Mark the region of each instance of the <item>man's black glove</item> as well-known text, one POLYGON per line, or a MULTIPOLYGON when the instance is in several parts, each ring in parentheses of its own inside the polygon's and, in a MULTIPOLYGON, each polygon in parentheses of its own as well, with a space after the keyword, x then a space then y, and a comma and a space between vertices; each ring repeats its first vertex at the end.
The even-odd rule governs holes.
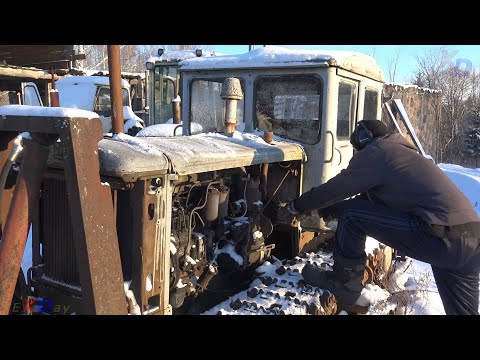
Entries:
POLYGON ((295 227, 298 225, 299 218, 301 215, 301 213, 295 209, 294 205, 294 201, 291 201, 287 203, 280 203, 277 212, 277 220, 282 223, 295 227))

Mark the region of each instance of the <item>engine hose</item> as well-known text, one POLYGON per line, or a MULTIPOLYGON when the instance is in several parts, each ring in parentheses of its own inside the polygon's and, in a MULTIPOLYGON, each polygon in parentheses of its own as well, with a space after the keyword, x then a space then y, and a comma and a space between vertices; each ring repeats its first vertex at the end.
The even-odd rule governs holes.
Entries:
POLYGON ((171 293, 177 284, 180 278, 180 268, 178 258, 178 253, 176 253, 173 255, 174 265, 174 281, 170 286, 170 291, 171 293))
MULTIPOLYGON (((221 181, 219 180, 217 181, 211 181, 207 186, 205 198, 203 204, 192 209, 189 216, 189 223, 187 240, 187 244, 185 248, 185 253, 184 257, 188 256, 187 251, 190 251, 189 250, 191 239, 193 229, 192 226, 192 222, 194 214, 197 210, 200 210, 205 207, 208 200, 208 191, 212 185, 215 185, 220 183, 221 181)), ((184 267, 183 265, 182 270, 186 269, 185 268, 185 261, 184 263, 184 267)))

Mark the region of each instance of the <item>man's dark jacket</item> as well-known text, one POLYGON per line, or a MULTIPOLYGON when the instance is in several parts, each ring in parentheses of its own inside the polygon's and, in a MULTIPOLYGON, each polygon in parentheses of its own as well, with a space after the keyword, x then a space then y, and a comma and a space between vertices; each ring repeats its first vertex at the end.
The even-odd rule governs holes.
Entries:
POLYGON ((473 222, 480 222, 480 219, 467 198, 445 174, 442 170, 431 161, 417 153, 414 147, 407 142, 401 134, 392 134, 384 137, 376 137, 363 149, 353 156, 347 168, 324 184, 314 188, 295 200, 294 207, 300 212, 324 208, 344 199, 360 193, 366 193, 376 203, 382 204, 390 208, 415 215, 423 219, 426 224, 433 225, 451 226, 473 222))

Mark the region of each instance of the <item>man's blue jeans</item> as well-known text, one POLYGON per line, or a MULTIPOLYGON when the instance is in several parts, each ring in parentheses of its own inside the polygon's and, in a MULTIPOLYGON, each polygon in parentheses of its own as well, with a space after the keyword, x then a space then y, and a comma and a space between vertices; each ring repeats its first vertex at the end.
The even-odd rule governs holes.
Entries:
POLYGON ((438 237, 429 233, 428 229, 420 218, 361 199, 346 200, 319 211, 323 216, 331 214, 339 219, 336 235, 334 258, 336 253, 346 258, 353 259, 359 259, 365 257, 365 246, 366 236, 373 237, 378 241, 395 249, 412 258, 431 264, 436 283, 445 309, 446 314, 478 314, 479 298, 480 244, 480 239, 463 237, 452 239, 438 237))

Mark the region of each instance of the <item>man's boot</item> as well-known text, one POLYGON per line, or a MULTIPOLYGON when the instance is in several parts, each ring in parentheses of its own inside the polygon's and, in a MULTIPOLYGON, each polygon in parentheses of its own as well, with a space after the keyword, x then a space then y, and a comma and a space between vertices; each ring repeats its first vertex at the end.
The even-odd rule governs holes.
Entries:
POLYGON ((347 306, 354 306, 359 298, 363 287, 363 280, 366 258, 356 259, 348 259, 341 256, 335 255, 334 260, 333 271, 329 271, 315 265, 310 264, 306 264, 302 271, 303 278, 307 284, 328 290, 334 294, 339 304, 347 306))

